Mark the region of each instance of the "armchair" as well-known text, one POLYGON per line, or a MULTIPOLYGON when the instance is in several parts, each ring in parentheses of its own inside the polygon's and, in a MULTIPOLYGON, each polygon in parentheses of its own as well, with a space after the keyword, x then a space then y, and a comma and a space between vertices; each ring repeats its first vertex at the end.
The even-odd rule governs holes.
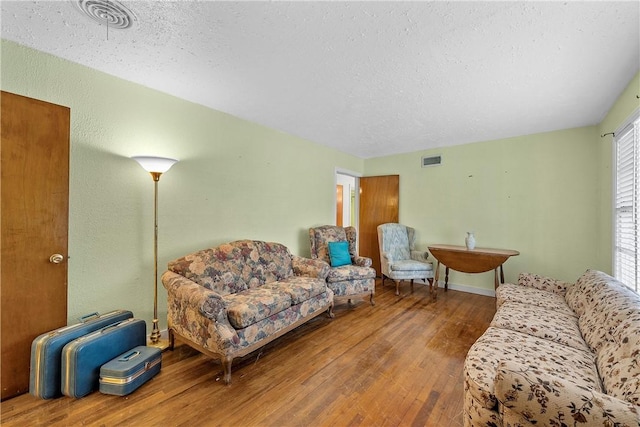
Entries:
POLYGON ((377 228, 382 274, 382 285, 384 286, 385 277, 396 281, 396 295, 399 295, 399 284, 404 280, 411 280, 411 286, 413 291, 413 279, 424 279, 429 281, 430 286, 433 286, 434 271, 432 262, 427 261, 428 252, 415 250, 415 230, 410 227, 395 223, 386 223, 378 226, 377 228))
POLYGON ((334 299, 348 299, 349 304, 353 298, 369 296, 371 305, 375 305, 374 299, 376 271, 371 267, 372 262, 370 258, 359 256, 356 250, 356 229, 352 227, 344 227, 325 225, 309 229, 309 234, 311 249, 311 258, 324 261, 331 266, 327 279, 327 286, 334 292, 334 299), (330 249, 338 247, 332 244, 338 242, 346 242, 344 254, 344 265, 336 265, 342 263, 331 262, 330 249), (348 254, 346 251, 348 246, 348 254))

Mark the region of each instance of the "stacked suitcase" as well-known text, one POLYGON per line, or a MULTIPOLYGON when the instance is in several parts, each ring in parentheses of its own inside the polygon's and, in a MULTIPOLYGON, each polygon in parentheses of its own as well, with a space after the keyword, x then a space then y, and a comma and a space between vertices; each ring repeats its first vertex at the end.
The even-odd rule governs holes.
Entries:
POLYGON ((82 397, 99 388, 103 392, 108 394, 127 395, 159 372, 161 365, 161 353, 159 349, 146 347, 146 324, 144 320, 134 318, 132 312, 125 310, 116 310, 102 315, 94 314, 82 318, 81 323, 68 326, 43 334, 34 339, 31 349, 30 393, 37 397, 48 399, 64 395, 77 398, 82 397), (104 386, 101 376, 101 368, 107 364, 104 386))

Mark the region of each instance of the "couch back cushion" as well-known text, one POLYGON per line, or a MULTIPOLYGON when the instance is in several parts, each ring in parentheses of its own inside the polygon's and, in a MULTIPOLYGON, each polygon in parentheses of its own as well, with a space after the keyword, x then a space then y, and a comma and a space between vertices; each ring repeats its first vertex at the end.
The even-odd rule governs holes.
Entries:
MULTIPOLYGON (((585 289, 589 297, 584 299, 580 306, 579 317, 579 326, 585 340, 594 352, 598 352, 603 345, 613 340, 612 333, 620 324, 628 318, 628 313, 640 304, 640 296, 622 283, 605 273, 588 271, 590 279, 585 282, 593 284, 585 289)), ((580 287, 580 278, 576 285, 580 287)))
POLYGON ((278 243, 248 240, 241 240, 223 244, 214 248, 202 250, 177 259, 168 263, 168 269, 222 295, 231 294, 258 287, 264 284, 284 279, 293 275, 292 258, 288 249, 283 245, 278 243))
POLYGON ((640 406, 640 302, 623 313, 625 318, 616 328, 611 331, 610 340, 603 345, 597 354, 598 369, 606 392, 613 396, 640 406))
POLYGON ((603 288, 606 286, 608 280, 613 278, 597 270, 588 270, 581 276, 580 276, 574 285, 568 288, 565 297, 567 303, 572 310, 580 317, 592 304, 595 300, 594 294, 598 293, 603 288))

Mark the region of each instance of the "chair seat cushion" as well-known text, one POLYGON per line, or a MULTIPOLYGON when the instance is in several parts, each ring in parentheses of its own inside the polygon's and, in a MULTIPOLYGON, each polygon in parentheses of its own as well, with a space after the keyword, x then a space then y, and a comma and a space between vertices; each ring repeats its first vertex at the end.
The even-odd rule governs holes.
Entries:
POLYGON ((229 321, 234 328, 241 329, 267 318, 288 308, 292 305, 292 298, 288 293, 268 288, 262 287, 250 289, 234 294, 225 295, 224 298, 227 304, 227 312, 229 321))
POLYGON ((432 263, 426 263, 414 260, 403 260, 399 261, 395 261, 390 264, 390 271, 430 271, 434 269, 432 263))
POLYGON ((362 279, 328 283, 327 285, 334 293, 334 297, 340 297, 358 295, 367 293, 374 294, 375 282, 374 278, 370 278, 368 279, 362 279))
POLYGON ((326 281, 329 283, 353 280, 366 279, 375 278, 376 274, 375 269, 368 267, 363 267, 352 265, 346 265, 341 267, 331 268, 326 281))

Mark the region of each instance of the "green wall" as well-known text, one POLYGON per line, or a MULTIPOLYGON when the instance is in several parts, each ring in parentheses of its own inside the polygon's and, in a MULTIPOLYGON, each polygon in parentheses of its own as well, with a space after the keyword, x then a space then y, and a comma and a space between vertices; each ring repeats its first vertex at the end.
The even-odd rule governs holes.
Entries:
MULTIPOLYGON (((151 322, 153 306, 153 180, 130 156, 155 155, 181 159, 161 178, 159 186, 159 269, 162 274, 168 261, 192 251, 232 240, 246 238, 282 242, 294 253, 309 256, 308 227, 334 222, 335 168, 361 173, 365 165, 363 160, 311 142, 221 113, 7 41, 1 41, 1 90, 71 107, 71 128, 68 315, 70 321, 86 313, 122 308, 131 309, 136 316, 151 322)), ((160 329, 166 328, 166 292, 159 284, 160 329)))
MULTIPOLYGON (((400 221, 417 228, 420 248, 432 243, 464 244, 465 231, 475 230, 478 246, 512 248, 522 253, 505 264, 506 279, 515 280, 520 271, 532 271, 574 281, 587 267, 611 271, 611 141, 599 135, 616 127, 638 106, 638 75, 630 84, 600 126, 581 128, 364 160, 179 99, 7 41, 2 41, 0 87, 7 91, 71 107, 71 151, 69 261, 69 320, 93 311, 127 308, 150 323, 153 304, 153 184, 149 175, 130 157, 136 155, 157 155, 181 159, 160 181, 159 269, 162 273, 167 261, 188 252, 235 239, 248 238, 283 242, 296 254, 309 255, 307 227, 334 222, 335 168, 369 175, 400 174, 400 221), (442 154, 442 166, 420 168, 421 155, 442 154)), ((494 284, 492 274, 470 275, 452 272, 450 281, 460 289, 491 294, 494 284)), ((161 330, 166 327, 166 294, 160 284, 159 305, 161 330)))
MULTIPOLYGON (((589 267, 611 272, 611 141, 600 137, 604 127, 610 131, 621 123, 638 105, 638 74, 614 106, 601 126, 572 129, 383 157, 366 160, 365 176, 400 174, 400 221, 417 229, 419 247, 423 248, 432 243, 463 244, 467 231, 474 231, 478 247, 493 247, 519 250, 521 254, 508 260, 505 266, 505 280, 515 281, 519 272, 528 271, 573 281, 589 267), (421 156, 442 155, 442 165, 421 168, 421 156)), ((473 275, 451 271, 449 281, 460 289, 492 295, 493 273, 473 275)))

